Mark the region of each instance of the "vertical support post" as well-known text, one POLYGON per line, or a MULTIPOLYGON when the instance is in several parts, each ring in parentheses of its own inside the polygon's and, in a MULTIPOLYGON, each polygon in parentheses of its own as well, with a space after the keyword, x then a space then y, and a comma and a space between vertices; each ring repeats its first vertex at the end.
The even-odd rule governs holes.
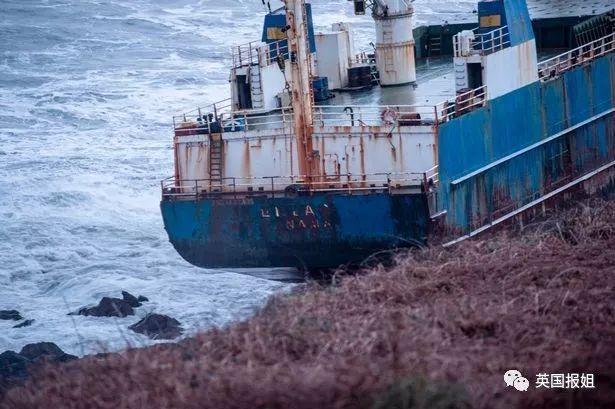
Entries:
POLYGON ((180 186, 180 179, 181 175, 180 175, 178 147, 178 138, 175 134, 174 137, 173 141, 174 157, 174 165, 175 181, 175 185, 176 187, 180 186))
POLYGON ((306 182, 309 186, 316 167, 314 155, 312 138, 313 130, 313 94, 311 86, 312 80, 311 66, 312 68, 311 53, 309 48, 305 0, 284 0, 286 8, 287 32, 288 49, 292 71, 291 82, 291 95, 294 120, 293 122, 298 154, 299 166, 299 173, 306 176, 306 182))

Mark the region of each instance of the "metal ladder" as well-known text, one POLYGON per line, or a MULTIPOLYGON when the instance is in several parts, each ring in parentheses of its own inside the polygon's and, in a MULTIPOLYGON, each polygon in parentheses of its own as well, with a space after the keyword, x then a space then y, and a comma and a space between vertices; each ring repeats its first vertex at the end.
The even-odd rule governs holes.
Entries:
POLYGON ((213 191, 218 191, 221 189, 222 181, 222 141, 221 134, 212 134, 210 138, 209 166, 209 172, 211 187, 213 191))
POLYGON ((468 87, 468 81, 466 69, 466 65, 464 61, 456 61, 454 65, 455 82, 457 89, 464 88, 468 87))
POLYGON ((252 109, 260 109, 264 108, 264 101, 262 85, 260 72, 260 68, 258 64, 250 65, 250 85, 252 105, 252 109))
POLYGON ((429 40, 429 56, 435 55, 440 56, 442 53, 442 40, 441 36, 431 36, 429 40))
POLYGON ((392 24, 391 20, 385 20, 383 23, 383 43, 387 44, 387 46, 384 50, 384 62, 386 72, 391 72, 395 71, 395 67, 393 57, 393 51, 390 47, 393 42, 393 35, 392 24))
POLYGON ((370 65, 371 74, 372 82, 373 85, 380 85, 380 78, 377 66, 373 65, 370 65))

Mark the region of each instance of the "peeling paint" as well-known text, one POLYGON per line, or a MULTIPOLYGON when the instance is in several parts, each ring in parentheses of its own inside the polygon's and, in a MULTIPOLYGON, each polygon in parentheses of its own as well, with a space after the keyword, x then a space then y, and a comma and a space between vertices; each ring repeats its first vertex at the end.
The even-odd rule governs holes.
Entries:
POLYGON ((610 114, 490 169, 453 187, 450 182, 572 126, 615 106, 614 94, 610 91, 615 83, 615 55, 611 54, 597 60, 587 66, 577 68, 547 83, 535 83, 491 101, 485 107, 441 125, 439 135, 439 159, 441 182, 441 210, 447 210, 447 224, 451 230, 468 232, 510 211, 521 207, 575 179, 615 159, 615 114, 610 114), (474 133, 474 129, 481 129, 483 133, 474 133), (523 117, 522 121, 510 120, 523 117))

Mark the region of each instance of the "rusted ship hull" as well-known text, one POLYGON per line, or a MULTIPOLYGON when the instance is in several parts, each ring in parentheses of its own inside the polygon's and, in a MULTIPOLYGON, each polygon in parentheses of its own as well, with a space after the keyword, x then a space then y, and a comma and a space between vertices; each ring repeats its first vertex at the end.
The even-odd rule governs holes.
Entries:
MULTIPOLYGON (((576 195, 611 191, 615 182, 615 13, 606 13, 575 29, 578 48, 541 61, 525 0, 491 0, 478 2, 479 27, 453 36, 454 59, 440 79, 430 77, 430 66, 415 89, 379 87, 378 94, 366 92, 368 105, 354 105, 351 97, 337 99, 342 105, 312 105, 309 88, 310 54, 301 46, 303 60, 289 61, 294 71, 292 109, 283 107, 258 119, 236 109, 220 115, 221 105, 214 104, 208 116, 200 109, 175 118, 176 176, 162 183, 162 211, 169 238, 183 257, 195 265, 208 268, 275 267, 330 268, 362 262, 375 253, 421 244, 434 238, 434 232, 451 236, 452 243, 480 234, 495 227, 558 204, 576 195), (448 90, 439 83, 450 83, 451 98, 437 104, 429 94, 448 90), (402 105, 396 101, 419 98, 421 104, 402 105)), ((249 70, 259 68, 264 76, 279 68, 271 63, 269 44, 249 70)), ((375 59, 394 69, 395 59, 377 54, 375 59)), ((334 39, 347 38, 347 31, 331 34, 334 39)), ((297 7, 294 11, 302 14, 301 2, 287 1, 297 7)), ((321 53, 319 63, 327 60, 328 53, 321 53)), ((358 65, 367 61, 358 55, 358 65)), ((246 75, 246 66, 237 68, 246 75)))
POLYGON ((525 210, 547 203, 552 204, 581 185, 589 186, 586 190, 591 193, 611 188, 613 182, 608 176, 615 165, 615 54, 611 53, 593 61, 581 64, 558 77, 535 83, 489 102, 482 108, 442 125, 439 129, 441 193, 440 198, 441 210, 446 211, 446 225, 452 230, 465 234, 480 232, 507 218, 511 218, 525 210))
POLYGON ((415 194, 393 195, 377 193, 357 195, 326 194, 292 198, 255 197, 236 200, 203 198, 193 200, 163 201, 161 207, 166 229, 173 244, 182 257, 192 264, 206 268, 296 267, 309 270, 363 262, 372 254, 392 249, 421 245, 426 242, 429 213, 426 195, 419 193, 415 194))

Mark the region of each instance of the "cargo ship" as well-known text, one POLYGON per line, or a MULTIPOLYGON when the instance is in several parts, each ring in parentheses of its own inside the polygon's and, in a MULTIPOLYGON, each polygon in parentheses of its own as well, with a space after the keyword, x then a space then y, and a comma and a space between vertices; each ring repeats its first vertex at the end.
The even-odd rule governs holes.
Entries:
POLYGON ((174 117, 174 176, 162 182, 161 212, 170 241, 185 260, 202 268, 251 268, 292 267, 312 271, 362 263, 373 255, 425 244, 448 237, 451 244, 546 209, 574 196, 612 191, 615 185, 615 36, 613 12, 603 13, 574 26, 573 47, 556 55, 539 54, 526 0, 478 0, 476 28, 465 28, 451 36, 453 56, 426 61, 417 57, 413 27, 414 7, 412 0, 352 1, 356 14, 371 13, 376 27, 376 42, 366 51, 355 50, 352 31, 346 23, 335 24, 328 33, 315 33, 311 6, 300 0, 286 0, 283 7, 266 14, 261 41, 233 47, 229 99, 174 117))

